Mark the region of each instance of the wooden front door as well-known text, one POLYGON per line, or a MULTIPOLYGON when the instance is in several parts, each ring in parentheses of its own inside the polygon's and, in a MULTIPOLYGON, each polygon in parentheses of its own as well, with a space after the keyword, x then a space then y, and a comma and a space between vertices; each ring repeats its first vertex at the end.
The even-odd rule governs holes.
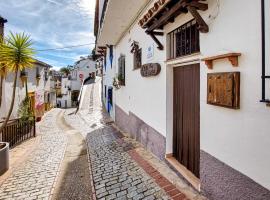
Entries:
POLYGON ((187 65, 189 66, 178 67, 174 68, 174 101, 173 105, 174 107, 173 144, 173 156, 183 165, 197 177, 199 178, 200 147, 200 84, 200 68, 199 64, 187 65))

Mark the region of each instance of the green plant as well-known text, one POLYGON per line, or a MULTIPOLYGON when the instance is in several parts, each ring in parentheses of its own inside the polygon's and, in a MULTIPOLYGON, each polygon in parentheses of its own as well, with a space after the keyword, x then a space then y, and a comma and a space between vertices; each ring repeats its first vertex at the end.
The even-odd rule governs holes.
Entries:
MULTIPOLYGON (((0 63, 0 108, 2 104, 2 96, 3 86, 3 82, 7 74, 7 68, 4 63, 0 63)), ((0 49, 3 44, 4 41, 1 37, 0 42, 0 49)))
POLYGON ((121 82, 118 77, 119 76, 113 78, 113 83, 112 84, 115 88, 116 89, 120 89, 121 87, 121 82))
POLYGON ((32 47, 33 44, 30 38, 30 36, 25 34, 26 33, 18 34, 13 34, 11 31, 9 35, 6 39, 5 37, 5 42, 1 43, 0 48, 0 63, 4 64, 6 66, 7 70, 14 73, 13 88, 11 101, 7 116, 4 122, 0 128, 0 134, 6 126, 8 121, 9 121, 11 114, 13 110, 15 99, 18 72, 30 67, 32 67, 35 61, 33 57, 35 53, 34 49, 32 47))
POLYGON ((33 120, 34 116, 33 118, 33 114, 30 108, 31 104, 30 106, 30 101, 28 97, 26 97, 21 103, 19 107, 18 114, 19 118, 23 121, 33 120))
POLYGON ((124 81, 124 78, 122 74, 119 74, 117 78, 118 78, 119 81, 124 81))

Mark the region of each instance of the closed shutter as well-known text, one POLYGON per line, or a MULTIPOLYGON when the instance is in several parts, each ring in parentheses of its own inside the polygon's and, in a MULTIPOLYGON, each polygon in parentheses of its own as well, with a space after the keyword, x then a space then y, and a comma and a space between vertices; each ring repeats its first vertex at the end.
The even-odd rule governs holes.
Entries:
POLYGON ((125 85, 125 56, 123 55, 121 55, 118 60, 118 79, 120 79, 121 85, 125 85))

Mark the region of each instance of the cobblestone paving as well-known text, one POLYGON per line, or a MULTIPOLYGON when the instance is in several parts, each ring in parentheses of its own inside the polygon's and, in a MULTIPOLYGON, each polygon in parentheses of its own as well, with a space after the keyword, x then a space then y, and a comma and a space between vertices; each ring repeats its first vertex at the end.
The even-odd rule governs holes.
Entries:
POLYGON ((59 112, 60 111, 56 109, 48 113, 42 121, 42 122, 37 125, 37 129, 39 133, 46 133, 41 136, 41 140, 38 148, 33 152, 31 156, 24 164, 17 168, 11 176, 5 180, 5 181, 0 187, 0 199, 5 200, 28 199, 26 200, 35 199, 49 199, 53 185, 57 176, 57 172, 65 151, 66 142, 66 138, 62 131, 57 127, 56 123, 53 122, 56 118, 59 112))
POLYGON ((172 196, 172 199, 187 200, 185 199, 196 200, 203 200, 207 199, 196 192, 181 179, 163 162, 159 160, 149 152, 144 149, 138 142, 128 137, 123 137, 114 127, 109 125, 111 121, 107 114, 102 108, 100 96, 101 92, 100 83, 98 80, 96 84, 85 86, 85 97, 76 116, 72 114, 72 110, 65 113, 65 120, 77 130, 81 132, 87 141, 92 167, 92 173, 97 199, 169 199, 168 195, 172 196), (171 193, 177 193, 175 195, 171 193))
POLYGON ((134 147, 129 143, 122 143, 121 145, 117 142, 121 134, 114 128, 106 124, 107 118, 106 114, 102 112, 101 105, 97 97, 99 93, 99 89, 97 86, 89 85, 88 90, 84 96, 89 97, 89 102, 84 102, 83 109, 76 115, 65 114, 65 120, 71 124, 86 137, 91 161, 93 178, 97 199, 169 199, 166 194, 155 182, 129 155, 127 151, 134 147))
POLYGON ((92 170, 96 191, 97 198, 100 199, 104 197, 107 199, 115 199, 116 197, 120 199, 168 199, 164 191, 153 181, 151 177, 146 174, 138 165, 135 161, 131 159, 127 152, 129 150, 133 148, 129 144, 121 145, 117 142, 117 137, 114 128, 108 127, 104 127, 103 129, 95 131, 88 135, 88 138, 87 138, 92 166, 92 170))

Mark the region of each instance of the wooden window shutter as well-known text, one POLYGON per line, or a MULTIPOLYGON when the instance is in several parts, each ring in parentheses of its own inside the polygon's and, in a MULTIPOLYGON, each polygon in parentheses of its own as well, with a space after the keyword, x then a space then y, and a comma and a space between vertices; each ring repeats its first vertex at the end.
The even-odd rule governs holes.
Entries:
POLYGON ((122 59, 122 73, 123 81, 123 85, 125 85, 125 56, 123 56, 122 59))
POLYGON ((119 80, 121 85, 125 85, 125 56, 123 55, 121 55, 118 60, 118 80, 119 80))

